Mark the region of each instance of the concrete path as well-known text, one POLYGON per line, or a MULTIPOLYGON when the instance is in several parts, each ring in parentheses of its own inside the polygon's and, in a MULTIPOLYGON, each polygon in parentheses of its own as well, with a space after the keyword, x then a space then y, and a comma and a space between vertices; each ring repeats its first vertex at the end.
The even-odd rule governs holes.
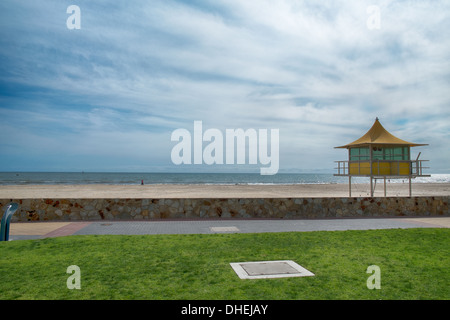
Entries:
POLYGON ((450 228, 450 217, 412 218, 414 217, 400 218, 395 218, 325 219, 262 220, 258 219, 250 220, 183 220, 133 221, 93 221, 71 222, 21 222, 11 223, 9 239, 13 240, 36 239, 74 235, 140 235, 163 234, 203 234, 226 233, 248 233, 281 232, 327 231, 348 230, 356 230, 410 228, 450 228))

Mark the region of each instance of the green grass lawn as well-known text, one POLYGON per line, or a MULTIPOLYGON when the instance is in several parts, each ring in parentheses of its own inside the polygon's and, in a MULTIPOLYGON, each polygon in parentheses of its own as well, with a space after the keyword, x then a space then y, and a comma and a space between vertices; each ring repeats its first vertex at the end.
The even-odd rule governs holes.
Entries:
POLYGON ((450 299, 449 243, 450 229, 392 229, 385 230, 243 234, 112 236, 73 236, 35 240, 0 242, 0 299, 117 299, 188 300, 205 299, 238 300, 345 299, 450 299), (313 277, 249 280, 241 280, 230 267, 229 262, 260 261, 265 260, 293 260, 315 274, 313 277), (368 290, 366 282, 370 275, 366 271, 369 265, 378 265, 381 271, 381 289, 368 290), (66 283, 70 275, 66 272, 69 265, 77 265, 81 271, 81 289, 68 290, 66 283))

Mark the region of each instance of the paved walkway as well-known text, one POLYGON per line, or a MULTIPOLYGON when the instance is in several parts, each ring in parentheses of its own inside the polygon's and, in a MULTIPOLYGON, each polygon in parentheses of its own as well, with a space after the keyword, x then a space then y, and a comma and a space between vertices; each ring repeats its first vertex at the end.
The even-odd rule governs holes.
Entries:
POLYGON ((348 230, 386 229, 399 228, 450 228, 450 217, 414 218, 397 218, 382 218, 318 219, 266 220, 183 220, 133 221, 89 221, 67 222, 21 222, 11 223, 9 240, 37 239, 73 235, 135 235, 158 234, 203 234, 226 233, 247 233, 325 231, 348 230))

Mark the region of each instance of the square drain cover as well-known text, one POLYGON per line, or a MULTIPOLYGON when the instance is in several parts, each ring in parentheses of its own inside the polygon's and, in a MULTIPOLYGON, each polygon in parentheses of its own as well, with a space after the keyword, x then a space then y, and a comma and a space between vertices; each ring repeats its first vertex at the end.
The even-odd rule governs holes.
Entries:
POLYGON ((237 232, 240 230, 237 227, 233 226, 229 226, 225 227, 210 227, 210 230, 213 232, 237 232))
POLYGON ((314 274, 309 271, 291 260, 282 260, 278 261, 270 261, 250 262, 230 263, 231 266, 237 274, 241 279, 260 279, 271 278, 294 277, 314 276, 314 274))

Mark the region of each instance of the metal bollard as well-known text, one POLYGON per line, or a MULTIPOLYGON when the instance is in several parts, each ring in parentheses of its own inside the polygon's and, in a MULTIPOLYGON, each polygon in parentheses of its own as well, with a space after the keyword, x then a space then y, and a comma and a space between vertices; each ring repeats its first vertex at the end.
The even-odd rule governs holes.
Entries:
POLYGON ((0 241, 9 241, 9 236, 10 222, 12 215, 16 212, 18 208, 18 204, 16 203, 10 203, 6 208, 5 214, 3 216, 1 222, 0 237, 0 241))

